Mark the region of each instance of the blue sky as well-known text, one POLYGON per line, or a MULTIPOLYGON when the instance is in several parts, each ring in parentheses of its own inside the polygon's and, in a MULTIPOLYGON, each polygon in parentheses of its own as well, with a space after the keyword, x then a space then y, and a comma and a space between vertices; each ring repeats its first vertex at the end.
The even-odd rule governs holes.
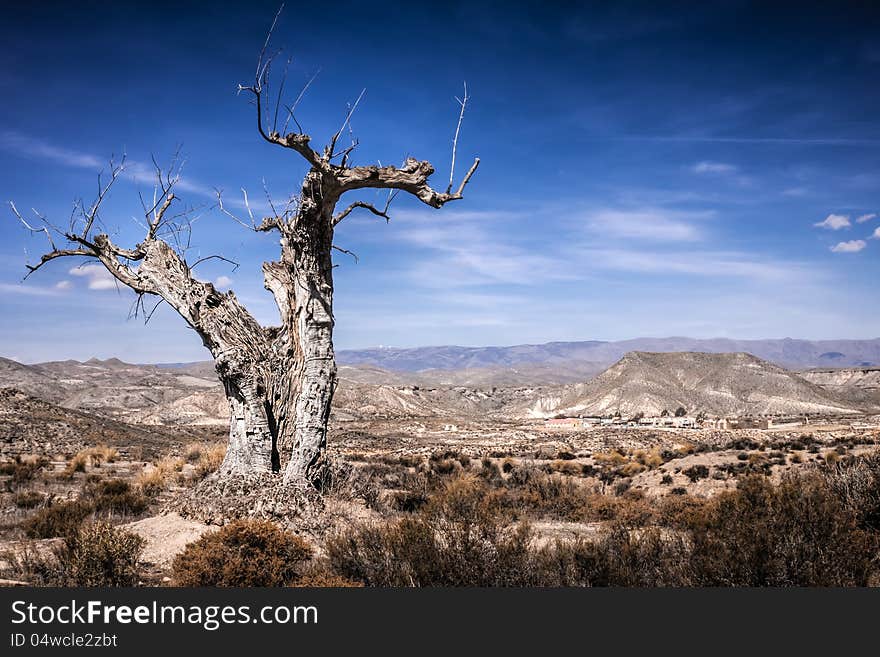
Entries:
MULTIPOLYGON (((463 200, 436 211, 399 196, 390 223, 354 212, 337 230, 337 244, 358 254, 360 262, 336 253, 336 347, 478 345, 647 336, 868 338, 880 335, 876 286, 880 264, 880 152, 880 12, 866 3, 787 4, 728 2, 701 5, 642 3, 455 3, 382 5, 288 2, 273 40, 294 58, 287 81, 292 94, 319 70, 296 116, 318 144, 341 125, 347 105, 367 88, 352 123, 360 142, 354 163, 398 163, 408 154, 436 164, 435 187, 444 187, 462 84, 466 79, 471 96, 459 144, 459 175, 475 155, 483 161, 463 200)), ((253 109, 235 87, 252 80, 255 58, 277 5, 253 1, 236 7, 183 2, 170 9, 159 3, 77 3, 76 10, 44 3, 6 7, 0 33, 0 198, 66 223, 74 198, 92 199, 97 174, 111 154, 126 151, 130 167, 104 208, 103 221, 120 242, 134 244, 142 236, 138 190, 148 193, 150 156, 166 162, 179 144, 187 160, 179 193, 193 206, 204 206, 194 227, 192 258, 218 252, 239 262, 238 269, 214 260, 198 267, 199 276, 231 286, 261 322, 275 322, 273 301, 262 288, 259 264, 278 253, 273 236, 250 234, 211 207, 216 186, 240 213, 240 188, 247 189, 256 209, 264 209, 263 182, 276 198, 295 191, 306 169, 295 155, 264 143, 255 132, 253 109)), ((46 241, 29 235, 5 206, 0 212, 0 354, 26 361, 115 356, 138 362, 198 360, 207 356, 196 335, 168 308, 159 308, 148 326, 128 317, 133 295, 110 284, 100 269, 72 260, 53 262, 21 284, 25 261, 37 259, 46 241)))

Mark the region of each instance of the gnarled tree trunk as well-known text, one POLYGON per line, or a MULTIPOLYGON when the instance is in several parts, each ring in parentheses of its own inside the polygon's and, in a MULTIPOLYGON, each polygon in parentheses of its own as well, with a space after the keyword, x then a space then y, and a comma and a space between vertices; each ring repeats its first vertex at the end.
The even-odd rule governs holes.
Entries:
MULTIPOLYGON (((276 232, 280 237, 280 259, 263 264, 264 286, 274 295, 281 324, 263 328, 238 301, 232 291, 222 292, 195 277, 192 266, 185 260, 186 250, 175 250, 162 236, 179 234, 180 222, 166 213, 176 198, 172 190, 180 177, 159 173, 153 207, 145 212, 147 237, 132 249, 119 247, 105 234, 92 235, 101 202, 124 167, 111 167, 111 179, 92 206, 79 205, 81 228, 72 222, 70 232, 61 232, 47 221, 45 228, 34 228, 11 206, 28 230, 45 233, 52 249, 30 268, 31 273, 58 257, 77 256, 98 259, 116 279, 140 295, 154 295, 171 305, 198 334, 212 355, 230 407, 229 447, 220 469, 221 476, 260 476, 283 471, 285 483, 304 486, 314 483, 322 474, 331 404, 337 381, 333 344, 333 239, 335 227, 356 208, 388 220, 388 207, 395 194, 402 190, 434 209, 458 199, 480 162, 477 158, 454 193, 452 189, 453 171, 446 192, 435 191, 427 182, 434 170, 430 162, 407 158, 402 166, 351 166, 348 159, 356 144, 336 153, 336 143, 351 118, 351 111, 340 129, 320 153, 311 147, 309 136, 298 131, 284 135, 264 125, 263 90, 269 67, 261 57, 254 86, 241 87, 255 96, 259 133, 267 142, 298 153, 310 166, 299 192, 283 209, 248 227, 258 232, 276 232), (357 200, 336 214, 336 205, 344 194, 364 189, 390 190, 384 210, 357 200), (57 249, 49 228, 61 234, 71 247, 57 249)), ((467 98, 465 94, 459 117, 459 129, 467 98)), ((219 209, 242 222, 225 210, 218 194, 219 209)), ((453 142, 453 169, 458 131, 453 142)))

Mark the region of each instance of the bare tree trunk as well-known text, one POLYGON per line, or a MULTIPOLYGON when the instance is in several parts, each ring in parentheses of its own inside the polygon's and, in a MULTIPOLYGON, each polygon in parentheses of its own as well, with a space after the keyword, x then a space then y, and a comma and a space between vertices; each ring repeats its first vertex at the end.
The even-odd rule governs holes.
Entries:
POLYGON ((311 203, 306 204, 282 239, 282 257, 280 261, 264 264, 265 287, 274 294, 282 319, 282 325, 273 345, 281 364, 276 364, 271 375, 273 380, 267 387, 272 391, 271 399, 266 400, 270 418, 275 425, 275 437, 278 451, 286 458, 284 480, 288 483, 302 485, 315 482, 320 476, 324 464, 322 460, 327 440, 327 425, 337 379, 332 337, 334 322, 332 307, 333 300, 332 257, 333 224, 330 211, 320 206, 320 193, 311 188, 311 203))
POLYGON ((255 384, 245 385, 246 391, 241 391, 241 384, 228 379, 223 382, 230 410, 230 426, 228 446, 220 471, 223 475, 262 473, 273 471, 273 455, 277 455, 274 435, 269 424, 264 400, 258 395, 255 384))

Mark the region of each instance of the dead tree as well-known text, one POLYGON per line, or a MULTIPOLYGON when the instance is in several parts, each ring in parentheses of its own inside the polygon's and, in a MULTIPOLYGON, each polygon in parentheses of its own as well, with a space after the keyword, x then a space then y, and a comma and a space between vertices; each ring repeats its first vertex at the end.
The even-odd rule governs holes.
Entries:
MULTIPOLYGON (((271 56, 267 56, 268 37, 258 62, 254 83, 239 88, 253 97, 259 135, 270 144, 290 151, 307 162, 308 170, 299 189, 282 208, 257 222, 248 208, 249 220, 236 219, 257 233, 276 233, 280 243, 280 258, 263 264, 264 286, 273 294, 281 318, 278 326, 262 327, 231 292, 218 291, 212 284, 197 279, 178 238, 190 225, 171 209, 179 200, 173 191, 180 175, 157 171, 159 181, 152 202, 146 204, 145 239, 130 249, 118 245, 104 232, 97 232, 100 206, 124 165, 111 166, 110 181, 100 186, 97 199, 91 206, 80 205, 67 230, 60 230, 43 217, 39 226, 30 223, 13 207, 13 211, 30 231, 46 233, 51 249, 29 268, 28 275, 56 258, 80 256, 97 260, 122 284, 142 296, 154 296, 167 303, 196 331, 211 354, 230 406, 229 446, 219 476, 264 474, 284 470, 284 481, 296 485, 313 484, 323 471, 329 414, 337 379, 333 342, 333 272, 334 228, 352 212, 362 209, 387 220, 390 200, 402 190, 434 209, 459 199, 480 162, 477 158, 453 192, 453 173, 446 191, 435 191, 428 182, 435 169, 430 162, 407 157, 401 166, 354 166, 351 162, 356 141, 340 149, 340 139, 349 136, 351 116, 358 103, 350 108, 341 127, 321 150, 314 149, 294 116, 297 101, 290 106, 281 105, 283 82, 274 104, 266 101, 271 56), (389 190, 384 207, 357 199, 340 210, 336 209, 344 195, 366 189, 389 190), (285 124, 278 130, 279 105, 284 107, 285 124), (57 248, 52 234, 62 236, 65 248, 57 248), (291 121, 297 126, 297 131, 286 131, 291 121)), ((453 144, 453 159, 467 98, 466 88, 453 144)), ((218 207, 234 218, 218 195, 218 207)))

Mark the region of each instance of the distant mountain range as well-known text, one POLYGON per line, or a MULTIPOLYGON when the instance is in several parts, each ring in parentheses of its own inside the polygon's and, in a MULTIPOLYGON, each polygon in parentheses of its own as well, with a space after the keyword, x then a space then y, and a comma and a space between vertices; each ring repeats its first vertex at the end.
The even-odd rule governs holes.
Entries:
MULTIPOLYGON (((492 350, 495 366, 395 372, 372 365, 339 365, 340 385, 334 399, 335 419, 418 417, 463 417, 534 418, 558 415, 659 413, 683 407, 688 411, 721 415, 806 413, 831 414, 880 411, 880 367, 818 368, 793 372, 747 353, 630 352, 606 369, 589 360, 565 360, 564 353, 605 349, 600 356, 610 353, 611 343, 561 343, 492 350), (518 363, 516 358, 542 356, 555 361, 518 363)), ((12 388, 60 407, 139 425, 226 425, 228 409, 211 362, 159 366, 127 364, 117 359, 55 362, 27 365, 0 357, 0 388, 12 388)), ((455 347, 430 349, 452 363, 455 347)), ((854 349, 836 342, 841 358, 853 358, 854 349)), ((7 393, 12 417, 18 393, 7 393)), ((481 358, 471 352, 466 363, 483 365, 481 358)), ((405 362, 414 363, 415 350, 407 350, 405 362)), ((793 353, 807 354, 805 347, 793 353)))
POLYGON ((575 369, 581 381, 588 372, 596 374, 617 361, 625 354, 632 351, 667 352, 747 353, 790 369, 805 369, 819 367, 864 367, 880 365, 880 338, 864 340, 811 340, 789 339, 735 340, 726 338, 700 339, 682 337, 642 338, 620 341, 551 342, 544 344, 501 347, 471 347, 449 346, 409 348, 378 348, 338 351, 339 363, 349 365, 367 365, 391 371, 419 373, 431 370, 497 370, 501 369, 544 370, 549 366, 557 373, 559 382, 569 382, 568 369, 575 369))

